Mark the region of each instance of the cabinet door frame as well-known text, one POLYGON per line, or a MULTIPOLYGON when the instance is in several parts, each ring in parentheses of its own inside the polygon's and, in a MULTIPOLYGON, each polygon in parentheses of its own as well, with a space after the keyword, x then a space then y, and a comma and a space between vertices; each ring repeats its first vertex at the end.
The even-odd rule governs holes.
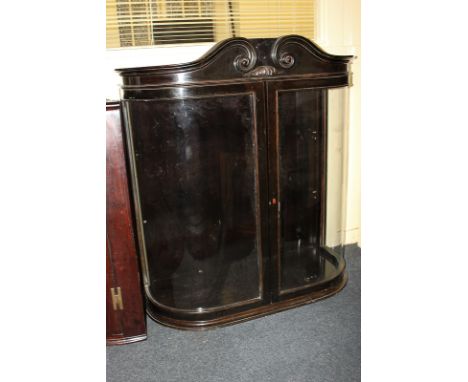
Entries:
POLYGON ((267 155, 267 128, 265 110, 266 101, 265 88, 262 81, 250 81, 240 83, 203 85, 203 86, 190 85, 148 86, 142 89, 126 91, 126 98, 122 101, 126 124, 130 168, 135 210, 138 240, 141 257, 143 282, 146 296, 152 306, 151 310, 155 308, 166 316, 170 316, 174 320, 187 318, 188 319, 210 320, 230 313, 264 305, 270 302, 269 292, 270 288, 270 273, 268 227, 268 178, 267 155), (257 169, 256 185, 258 192, 258 209, 256 215, 260 230, 259 273, 259 298, 204 309, 190 310, 176 308, 161 304, 151 293, 150 286, 150 276, 139 192, 138 176, 133 145, 133 134, 129 112, 129 102, 148 101, 155 102, 159 99, 166 100, 173 100, 179 98, 212 98, 238 95, 248 95, 252 97, 252 117, 256 142, 255 162, 257 169))
POLYGON ((332 85, 321 79, 270 80, 266 81, 267 104, 271 107, 267 110, 268 124, 268 163, 269 185, 269 224, 270 246, 271 276, 271 296, 272 302, 276 302, 306 293, 320 287, 320 283, 308 285, 281 291, 281 244, 282 240, 280 222, 281 217, 280 170, 280 141, 279 93, 283 91, 288 92, 312 90, 322 91, 323 112, 321 124, 321 131, 319 144, 320 170, 320 223, 319 248, 323 247, 325 241, 326 195, 326 187, 327 181, 326 177, 327 149, 327 131, 328 89, 345 86, 339 83, 332 85))

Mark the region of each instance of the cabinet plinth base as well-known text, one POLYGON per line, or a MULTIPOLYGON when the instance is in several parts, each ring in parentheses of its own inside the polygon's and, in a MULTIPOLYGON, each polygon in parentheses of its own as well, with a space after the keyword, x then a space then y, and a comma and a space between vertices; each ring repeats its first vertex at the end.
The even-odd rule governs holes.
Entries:
POLYGON ((121 345, 142 341, 147 339, 147 334, 140 334, 142 335, 138 335, 129 337, 108 337, 106 340, 106 345, 108 346, 121 345))
POLYGON ((162 325, 178 329, 200 331, 234 324, 250 320, 271 314, 311 303, 334 295, 344 288, 348 280, 347 272, 343 271, 338 277, 328 283, 327 286, 319 290, 314 291, 295 297, 254 308, 208 320, 183 320, 165 316, 155 311, 151 303, 147 303, 147 313, 151 319, 162 325))

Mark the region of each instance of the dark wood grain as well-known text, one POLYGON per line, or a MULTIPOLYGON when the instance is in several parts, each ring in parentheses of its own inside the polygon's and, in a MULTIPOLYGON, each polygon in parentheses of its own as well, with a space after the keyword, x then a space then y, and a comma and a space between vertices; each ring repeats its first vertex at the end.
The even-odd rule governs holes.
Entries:
POLYGON ((128 151, 147 310, 152 318, 166 325, 197 330, 242 321, 314 301, 332 295, 345 286, 346 278, 344 257, 323 248, 325 212, 326 179, 327 89, 351 85, 350 56, 332 56, 304 37, 293 35, 274 39, 256 39, 232 38, 219 43, 200 59, 186 64, 118 70, 123 79, 123 113, 128 139, 128 151))
POLYGON ((106 215, 106 313, 107 321, 106 336, 108 345, 135 342, 146 338, 146 326, 137 256, 132 225, 132 218, 128 186, 119 103, 111 102, 106 104, 106 200, 107 204, 106 215), (120 290, 121 302, 114 297, 120 290))

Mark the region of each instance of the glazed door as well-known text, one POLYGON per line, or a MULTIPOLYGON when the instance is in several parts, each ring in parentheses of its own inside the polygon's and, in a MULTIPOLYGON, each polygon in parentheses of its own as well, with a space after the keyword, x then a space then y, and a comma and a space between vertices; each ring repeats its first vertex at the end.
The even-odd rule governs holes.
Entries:
POLYGON ((264 104, 264 86, 260 81, 238 85, 223 85, 196 87, 169 87, 164 89, 139 91, 135 98, 123 101, 129 130, 130 155, 136 202, 136 209, 147 296, 155 307, 176 318, 185 317, 203 320, 264 303, 267 277, 267 189, 266 134, 264 104))
POLYGON ((306 292, 335 276, 331 274, 336 269, 332 259, 321 247, 323 221, 325 213, 324 208, 325 161, 326 115, 327 90, 311 86, 305 81, 272 81, 267 84, 269 103, 274 109, 268 111, 269 119, 269 157, 270 227, 273 285, 273 300, 280 300, 285 297, 306 292))

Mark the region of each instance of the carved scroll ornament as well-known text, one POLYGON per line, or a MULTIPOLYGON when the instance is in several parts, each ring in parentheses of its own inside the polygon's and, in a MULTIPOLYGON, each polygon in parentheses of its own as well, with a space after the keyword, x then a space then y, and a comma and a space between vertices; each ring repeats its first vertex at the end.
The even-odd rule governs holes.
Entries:
POLYGON ((247 75, 245 76, 252 77, 256 77, 271 76, 275 74, 276 73, 276 69, 274 67, 270 66, 260 66, 245 74, 247 75))

